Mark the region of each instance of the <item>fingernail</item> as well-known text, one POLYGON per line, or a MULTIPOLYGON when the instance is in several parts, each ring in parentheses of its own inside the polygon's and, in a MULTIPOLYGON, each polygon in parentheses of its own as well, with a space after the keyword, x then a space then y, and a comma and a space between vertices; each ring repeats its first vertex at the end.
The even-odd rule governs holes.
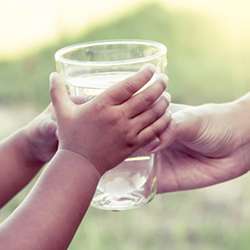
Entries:
POLYGON ((55 72, 52 72, 49 77, 50 83, 51 84, 57 84, 64 83, 64 80, 59 73, 55 72))
POLYGON ((50 72, 49 81, 51 82, 55 79, 57 74, 59 73, 56 72, 52 72, 51 74, 50 72))
POLYGON ((155 80, 158 80, 164 83, 164 84, 167 88, 168 83, 168 79, 169 80, 166 74, 160 73, 158 74, 157 75, 157 79, 155 80))
POLYGON ((170 93, 165 91, 163 94, 164 98, 165 97, 170 104, 171 102, 171 94, 170 93))
POLYGON ((153 73, 157 72, 156 71, 156 67, 152 64, 148 64, 150 63, 143 65, 140 70, 140 72, 146 70, 148 70, 152 72, 153 73))

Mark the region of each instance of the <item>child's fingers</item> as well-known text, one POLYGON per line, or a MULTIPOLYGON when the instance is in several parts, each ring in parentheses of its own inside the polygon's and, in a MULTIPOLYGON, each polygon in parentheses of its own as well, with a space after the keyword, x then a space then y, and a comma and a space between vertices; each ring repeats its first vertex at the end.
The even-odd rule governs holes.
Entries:
POLYGON ((142 148, 143 152, 147 152, 148 153, 153 151, 151 150, 155 150, 154 149, 159 147, 161 143, 160 139, 158 137, 154 139, 147 144, 142 148))
POLYGON ((142 146, 148 143, 152 140, 160 136, 163 131, 167 128, 171 120, 170 114, 167 111, 165 114, 161 116, 158 120, 143 130, 137 135, 137 139, 140 146, 142 146))
POLYGON ((115 104, 120 104, 127 100, 146 84, 148 83, 153 76, 155 72, 155 69, 153 65, 149 64, 145 66, 142 69, 134 75, 124 80, 117 84, 116 84, 107 90, 102 94, 99 96, 104 96, 108 99, 110 103, 115 104))
POLYGON ((57 117, 61 115, 64 115, 68 113, 72 104, 72 103, 69 97, 65 86, 63 80, 58 73, 54 72, 55 73, 51 73, 50 78, 50 93, 52 104, 53 104, 55 113, 57 117))
POLYGON ((54 135, 56 134, 57 126, 56 122, 52 120, 48 119, 49 120, 46 120, 42 122, 40 127, 40 131, 39 131, 42 137, 43 136, 45 138, 50 138, 54 135))
POLYGON ((174 121, 175 120, 171 120, 169 124, 165 130, 163 130, 163 131, 159 137, 160 141, 160 145, 154 148, 152 152, 157 152, 163 150, 165 148, 166 148, 174 142, 176 138, 176 125, 174 121))
POLYGON ((132 118, 148 109, 163 93, 166 88, 167 82, 167 77, 164 75, 160 75, 153 85, 151 85, 141 92, 134 96, 124 104, 124 108, 126 109, 126 113, 128 117, 132 118))
POLYGON ((159 100, 155 103, 146 111, 137 116, 133 119, 132 120, 133 126, 135 129, 137 133, 138 133, 146 127, 153 123, 161 117, 165 112, 169 104, 167 100, 163 95, 159 100))

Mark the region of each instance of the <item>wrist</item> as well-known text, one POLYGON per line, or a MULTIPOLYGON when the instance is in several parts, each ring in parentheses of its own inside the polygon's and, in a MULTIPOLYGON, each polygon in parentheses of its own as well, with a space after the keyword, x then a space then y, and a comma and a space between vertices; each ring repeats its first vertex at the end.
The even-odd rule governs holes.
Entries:
POLYGON ((102 175, 98 170, 94 164, 86 157, 81 154, 78 153, 67 149, 58 149, 56 156, 61 155, 64 157, 66 157, 69 159, 71 159, 74 165, 73 160, 75 160, 82 165, 83 170, 84 169, 88 168, 89 170, 93 172, 93 173, 99 181, 102 175))
POLYGON ((14 135, 14 146, 16 149, 18 153, 22 158, 22 160, 27 164, 25 165, 29 166, 41 167, 45 162, 41 161, 33 152, 33 146, 29 139, 25 130, 25 128, 21 129, 14 135))

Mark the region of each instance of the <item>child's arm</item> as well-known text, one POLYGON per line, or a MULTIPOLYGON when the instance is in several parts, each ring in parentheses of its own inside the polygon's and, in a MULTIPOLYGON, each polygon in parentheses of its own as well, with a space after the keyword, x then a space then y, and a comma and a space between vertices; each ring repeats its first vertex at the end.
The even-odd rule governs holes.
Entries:
POLYGON ((0 143, 0 208, 8 201, 29 182, 45 163, 52 157, 56 150, 57 146, 57 139, 55 134, 56 128, 56 124, 50 119, 50 111, 51 107, 49 107, 25 127, 20 130, 0 143))
POLYGON ((100 175, 94 166, 85 158, 78 154, 68 151, 60 150, 55 156, 47 168, 44 172, 31 192, 16 211, 0 226, 0 244, 2 249, 10 249, 14 250, 21 249, 52 250, 50 249, 61 250, 66 249, 71 241, 89 205, 96 188, 100 175))
POLYGON ((62 250, 67 248, 90 203, 100 176, 123 160, 139 148, 155 138, 165 129, 169 122, 164 113, 169 103, 162 97, 155 103, 165 89, 165 83, 163 79, 159 79, 150 87, 135 95, 134 94, 149 81, 153 74, 152 70, 146 69, 134 77, 123 82, 105 92, 89 103, 82 105, 74 105, 67 96, 65 88, 58 81, 58 75, 52 78, 51 94, 58 123, 59 150, 29 195, 22 204, 0 227, 0 244, 3 249, 13 249, 62 250))

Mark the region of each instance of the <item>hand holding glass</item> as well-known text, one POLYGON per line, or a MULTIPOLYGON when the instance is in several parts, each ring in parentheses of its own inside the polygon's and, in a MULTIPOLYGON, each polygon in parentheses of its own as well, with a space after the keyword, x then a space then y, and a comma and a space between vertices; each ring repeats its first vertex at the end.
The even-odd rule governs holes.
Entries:
MULTIPOLYGON (((156 68, 158 72, 164 72, 166 65, 166 47, 158 42, 138 40, 114 40, 112 41, 102 41, 75 45, 64 48, 58 51, 55 55, 57 70, 64 78, 71 95, 76 96, 83 96, 89 99, 93 98, 112 85, 121 81, 137 72, 144 64, 153 64, 156 68)), ((154 158, 153 154, 148 154, 138 151, 115 168, 104 174, 99 183, 94 197, 92 202, 92 206, 102 209, 111 210, 124 210, 137 207, 147 203, 152 200, 156 192, 156 170, 154 167, 154 158)))

